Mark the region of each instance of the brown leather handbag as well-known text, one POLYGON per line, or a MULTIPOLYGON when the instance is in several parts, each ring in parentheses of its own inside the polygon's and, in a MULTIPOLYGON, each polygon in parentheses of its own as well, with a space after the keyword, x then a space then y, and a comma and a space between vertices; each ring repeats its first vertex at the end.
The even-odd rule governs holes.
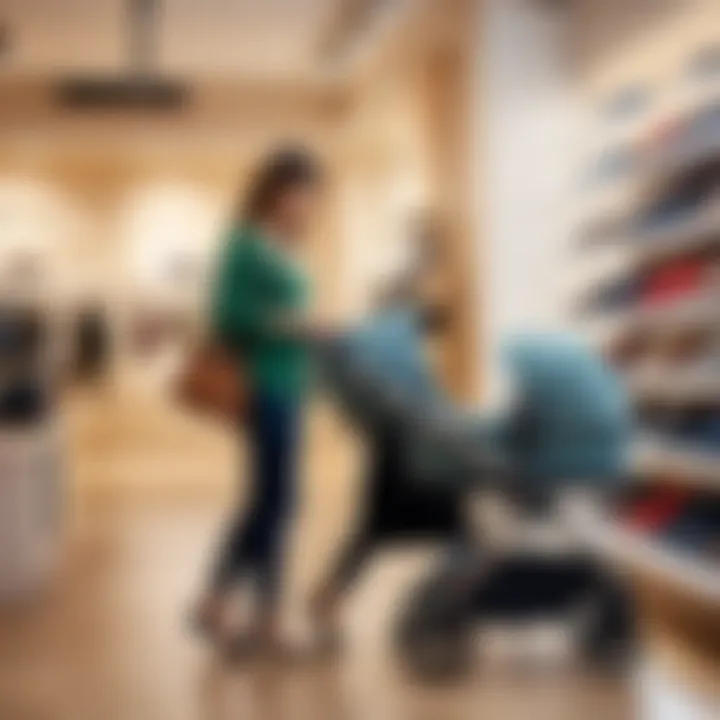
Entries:
POLYGON ((181 403, 191 410, 205 415, 209 415, 225 421, 240 421, 245 416, 249 399, 249 388, 239 360, 217 343, 210 343, 200 347, 192 353, 178 380, 176 394, 181 403))

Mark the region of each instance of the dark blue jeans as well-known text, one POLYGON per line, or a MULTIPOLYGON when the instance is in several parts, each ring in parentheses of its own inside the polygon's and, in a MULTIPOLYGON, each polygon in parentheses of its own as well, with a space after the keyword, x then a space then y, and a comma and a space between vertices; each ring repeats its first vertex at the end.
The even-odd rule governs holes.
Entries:
POLYGON ((250 497, 247 509, 240 512, 232 524, 221 551, 213 583, 216 590, 221 592, 249 575, 257 584, 260 601, 267 605, 277 603, 283 567, 284 543, 287 529, 292 517, 295 501, 300 422, 300 406, 297 400, 267 393, 260 392, 253 398, 246 422, 249 457, 250 483, 250 497))

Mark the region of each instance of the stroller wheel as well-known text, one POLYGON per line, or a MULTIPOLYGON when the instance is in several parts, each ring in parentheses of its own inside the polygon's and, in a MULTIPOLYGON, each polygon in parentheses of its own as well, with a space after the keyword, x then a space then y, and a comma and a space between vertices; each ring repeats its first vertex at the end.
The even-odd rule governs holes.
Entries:
POLYGON ((395 647, 402 663, 414 676, 427 681, 446 681, 457 680, 466 675, 472 666, 473 651, 472 634, 473 613, 472 609, 473 587, 475 583, 477 562, 472 554, 461 548, 444 559, 438 568, 422 579, 410 594, 407 604, 399 618, 395 633, 395 647))
POLYGON ((432 601, 437 599, 438 592, 436 587, 434 597, 422 593, 405 610, 399 620, 395 633, 395 648, 402 664, 409 672, 420 680, 437 682, 457 680, 465 676, 471 668, 472 652, 471 634, 467 615, 462 611, 450 613, 442 612, 448 608, 437 607, 432 601))
POLYGON ((586 659, 595 666, 610 672, 619 672, 624 670, 633 658, 637 647, 636 624, 630 600, 620 588, 608 582, 603 588, 598 599, 596 610, 581 639, 581 645, 586 659))

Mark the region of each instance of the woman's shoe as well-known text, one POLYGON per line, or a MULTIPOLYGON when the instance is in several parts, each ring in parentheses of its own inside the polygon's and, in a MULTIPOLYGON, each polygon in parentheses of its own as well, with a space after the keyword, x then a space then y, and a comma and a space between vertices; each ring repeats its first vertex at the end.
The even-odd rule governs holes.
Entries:
POLYGON ((317 598, 310 605, 309 612, 314 634, 313 651, 318 659, 331 659, 341 654, 344 646, 344 640, 334 603, 326 602, 321 598, 317 598))
POLYGON ((219 638, 215 641, 221 656, 231 663, 235 664, 248 662, 255 659, 261 655, 263 645, 256 633, 236 634, 223 638, 219 638))
POLYGON ((329 660, 337 658, 343 653, 345 645, 343 633, 337 626, 328 626, 317 628, 314 649, 314 653, 318 660, 329 660))
POLYGON ((191 615, 190 621, 190 625, 193 631, 197 633, 206 640, 215 641, 218 636, 222 633, 224 623, 225 607, 225 602, 223 598, 213 596, 209 596, 202 599, 191 615))
POLYGON ((248 634, 238 635, 221 645, 222 653, 227 660, 233 663, 244 663, 252 661, 267 663, 280 666, 297 666, 309 664, 315 661, 317 655, 313 644, 292 641, 286 637, 266 636, 256 631, 248 634))

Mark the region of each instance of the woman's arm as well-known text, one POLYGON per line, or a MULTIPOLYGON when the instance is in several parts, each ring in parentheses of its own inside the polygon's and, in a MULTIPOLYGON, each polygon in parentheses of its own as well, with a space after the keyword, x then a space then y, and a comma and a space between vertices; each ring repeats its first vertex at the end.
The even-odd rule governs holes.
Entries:
POLYGON ((241 239, 231 237, 226 241, 216 273, 213 291, 211 319, 214 330, 222 338, 234 344, 262 338, 270 327, 266 316, 267 304, 264 300, 262 269, 261 264, 249 244, 241 239))

